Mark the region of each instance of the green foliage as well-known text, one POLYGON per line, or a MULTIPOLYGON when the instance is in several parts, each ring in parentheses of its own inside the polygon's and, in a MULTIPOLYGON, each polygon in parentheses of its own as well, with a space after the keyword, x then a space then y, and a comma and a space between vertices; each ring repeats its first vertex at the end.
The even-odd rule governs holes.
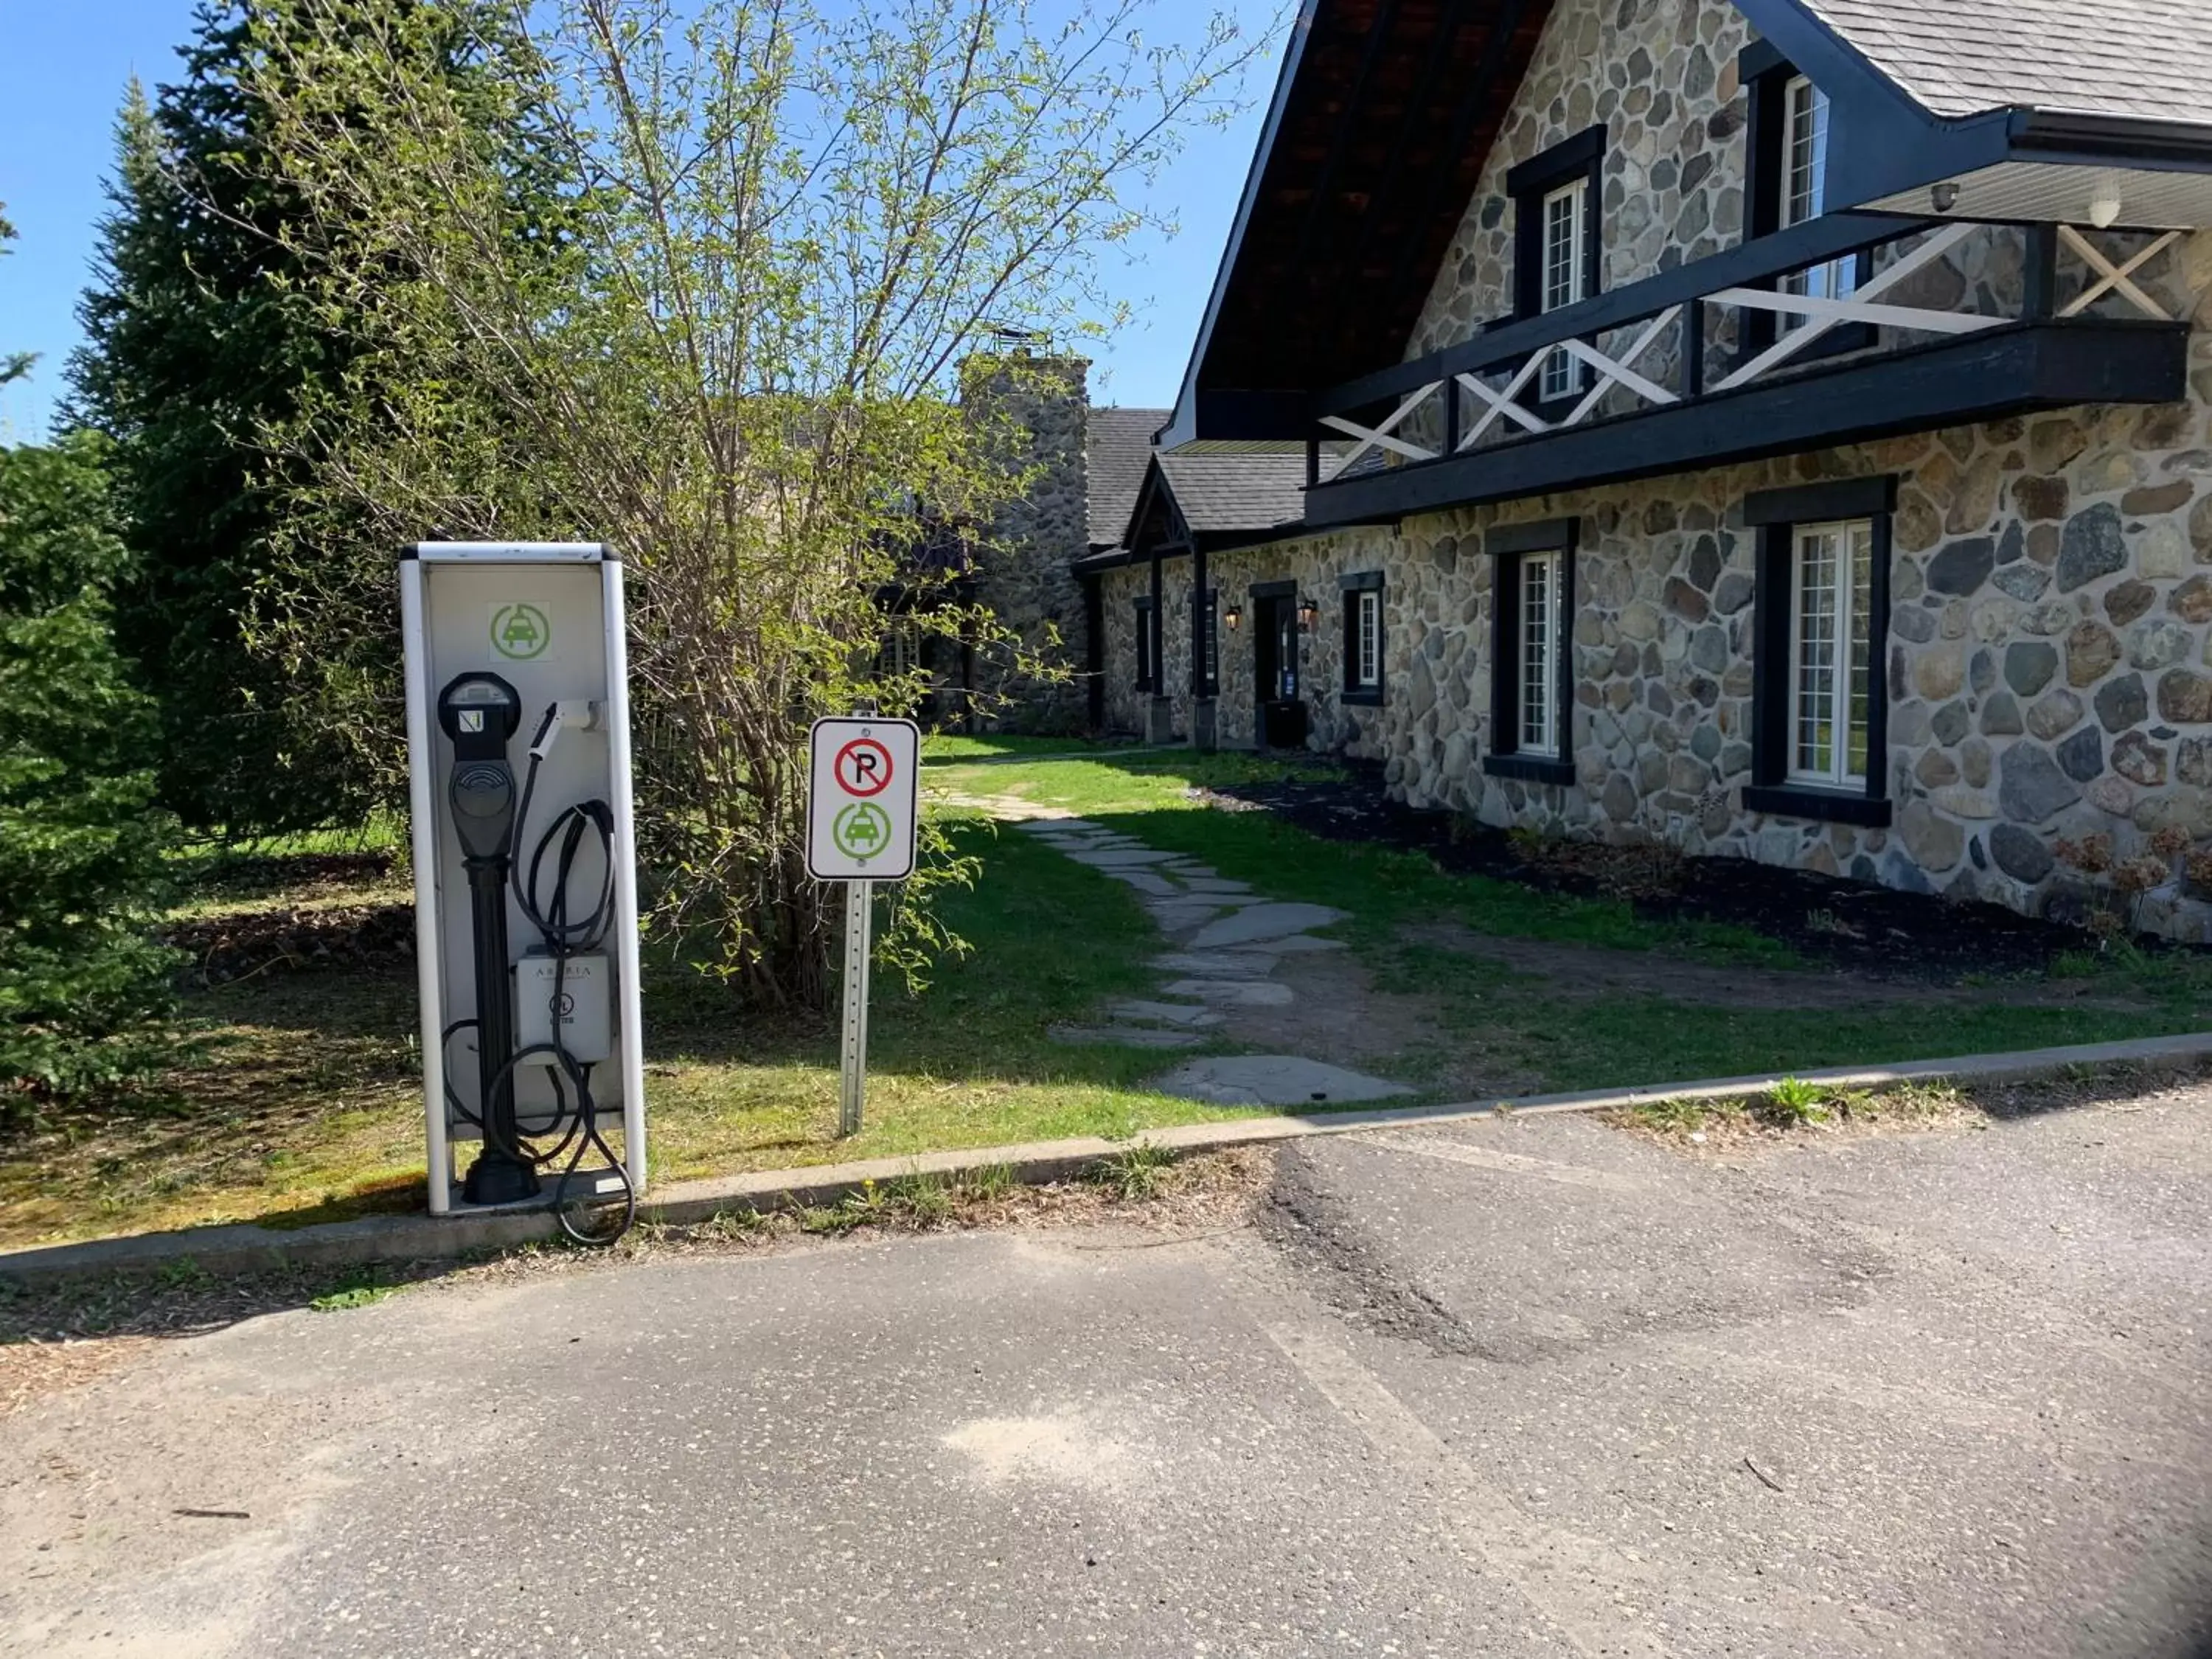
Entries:
POLYGON ((105 589, 125 568, 105 495, 97 440, 82 435, 55 447, 0 449, 0 1103, 101 1090, 141 1077, 167 1057, 162 1020, 169 1010, 171 954, 147 936, 161 896, 170 823, 153 805, 156 726, 149 701, 133 687, 112 640, 105 589))
POLYGON ((1156 1198, 1165 1189, 1170 1171, 1179 1159, 1175 1150, 1146 1141, 1135 1143, 1108 1157, 1092 1168, 1091 1179, 1124 1201, 1141 1201, 1156 1198))
POLYGON ((1796 1124, 1820 1123, 1830 1116, 1829 1092, 1818 1085, 1794 1078, 1784 1078, 1767 1091, 1766 1104, 1777 1116, 1796 1124))
MULTIPOLYGON (((27 374, 35 360, 33 354, 18 352, 0 355, 0 386, 27 374)), ((0 256, 9 252, 5 245, 18 234, 3 212, 0 210, 0 256)))
MULTIPOLYGON (((356 0, 256 0, 252 93, 269 120, 263 141, 303 214, 277 227, 313 314, 348 331, 349 362, 310 386, 291 455, 316 478, 318 511, 362 534, 290 538, 267 592, 275 648, 325 676, 330 709, 392 702, 390 548, 434 525, 449 536, 605 540, 622 548, 631 583, 641 854, 657 871, 655 923, 714 947, 709 969, 757 1004, 817 1011, 830 1003, 838 901, 804 870, 805 732, 818 714, 913 708, 927 678, 884 667, 879 648, 893 615, 1011 673, 1047 673, 1027 642, 965 599, 960 577, 1030 483, 1021 401, 1065 392, 1065 360, 980 350, 1008 326, 1066 340, 1121 319, 1097 289, 1099 255, 1148 221, 1130 185, 1156 175, 1185 125, 1228 113, 1219 78, 1250 54, 1223 21, 1193 55, 1148 46, 1133 27, 1145 0, 1081 9, 1061 27, 1018 0, 898 0, 865 9, 768 0, 704 0, 680 21, 653 0, 583 0, 502 11, 520 46, 494 82, 441 72, 433 7, 366 10, 356 0), (560 212, 548 218, 530 178, 559 180, 560 212)), ((975 874, 939 835, 889 910, 882 956, 912 977, 958 946, 936 921, 935 897, 975 874)), ((389 769, 395 723, 349 719, 331 737, 379 744, 360 769, 389 769)))
MULTIPOLYGON (((296 595, 272 579, 283 549, 313 545, 334 573, 375 566, 383 578, 375 600, 389 635, 393 544, 359 516, 330 512, 313 486, 329 451, 318 415, 335 387, 373 403, 392 372, 312 289, 299 227, 316 211, 272 153, 270 98, 279 92, 289 9, 266 0, 210 0, 200 8, 182 79, 149 100, 135 82, 120 116, 99 272, 80 309, 88 343, 71 361, 76 417, 116 440, 114 462, 138 574, 116 593, 118 638, 161 700, 162 799, 196 827, 258 834, 360 818, 373 801, 397 799, 397 769, 363 764, 345 732, 362 721, 364 682, 349 656, 325 660, 289 648, 286 629, 296 595)), ((411 60, 432 78, 499 82, 514 44, 486 4, 346 0, 331 9, 355 33, 392 15, 409 18, 411 60)), ((362 123, 384 113, 356 104, 331 106, 332 118, 362 123)))

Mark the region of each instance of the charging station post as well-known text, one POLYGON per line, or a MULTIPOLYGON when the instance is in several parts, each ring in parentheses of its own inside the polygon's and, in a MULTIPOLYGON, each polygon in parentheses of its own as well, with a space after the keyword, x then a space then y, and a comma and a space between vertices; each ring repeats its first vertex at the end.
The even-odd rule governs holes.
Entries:
POLYGON ((431 1212, 531 1201, 550 1176, 563 1227, 583 1242, 607 1243, 632 1216, 646 1176, 643 1069, 623 565, 602 544, 425 543, 404 550, 399 568, 431 1212), (583 1232, 572 1214, 614 1200, 620 1205, 617 1230, 583 1232), (456 1151, 471 1138, 482 1147, 463 1179, 456 1151), (618 1121, 621 1156, 607 1138, 618 1121))
POLYGON ((814 878, 844 884, 846 915, 842 1009, 840 1136, 859 1133, 863 1121, 874 884, 904 879, 914 872, 918 836, 920 729, 910 720, 871 717, 831 717, 817 720, 811 729, 807 838, 808 868, 814 878))

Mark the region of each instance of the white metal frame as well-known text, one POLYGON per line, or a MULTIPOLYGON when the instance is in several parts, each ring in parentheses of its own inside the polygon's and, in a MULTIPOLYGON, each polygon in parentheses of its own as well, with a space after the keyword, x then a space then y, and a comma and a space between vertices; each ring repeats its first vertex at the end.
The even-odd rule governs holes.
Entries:
POLYGON ((399 580, 410 770, 410 852, 415 879, 418 997, 427 1134, 428 1209, 435 1216, 450 1212, 453 1171, 446 1106, 443 957, 440 904, 433 703, 439 688, 430 684, 432 669, 426 600, 425 568, 439 563, 598 563, 601 572, 608 759, 608 803, 613 816, 614 915, 610 929, 617 964, 618 1055, 623 1087, 624 1165, 637 1195, 647 1188, 647 1156, 640 988, 640 951, 623 566, 604 544, 424 543, 400 562, 399 580))
MULTIPOLYGON (((1802 525, 1791 527, 1788 723, 1790 747, 1787 778, 1790 782, 1835 789, 1863 787, 1867 775, 1851 769, 1854 727, 1851 715, 1852 659, 1858 644, 1854 607, 1861 560, 1872 561, 1874 539, 1872 521, 1862 519, 1802 525), (1815 538, 1832 538, 1835 571, 1826 591, 1832 618, 1826 710, 1808 708, 1805 698, 1805 603, 1808 590, 1802 579, 1808 545, 1815 538), (1825 711, 1828 722, 1829 763, 1824 769, 1802 764, 1804 722, 1808 714, 1816 718, 1825 711)), ((1869 696, 1874 666, 1869 661, 1869 696)))
MULTIPOLYGON (((1546 193, 1540 199, 1540 312, 1547 314, 1587 299, 1587 223, 1589 203, 1589 180, 1586 176, 1575 178, 1546 193), (1554 210, 1564 203, 1565 213, 1554 210), (1564 227, 1564 237, 1556 234, 1564 227)), ((1564 343, 1544 355, 1540 397, 1546 402, 1562 401, 1581 390, 1578 357, 1564 343)))
POLYGON ((1562 597, 1560 590, 1565 559, 1560 550, 1546 550, 1520 556, 1517 616, 1514 623, 1518 697, 1516 751, 1537 758, 1556 759, 1559 753, 1559 653, 1562 647, 1562 597), (1534 601, 1540 592, 1540 609, 1534 601))
POLYGON ((1370 588, 1354 592, 1354 659, 1352 678, 1355 690, 1375 690, 1382 682, 1382 629, 1380 591, 1370 588))

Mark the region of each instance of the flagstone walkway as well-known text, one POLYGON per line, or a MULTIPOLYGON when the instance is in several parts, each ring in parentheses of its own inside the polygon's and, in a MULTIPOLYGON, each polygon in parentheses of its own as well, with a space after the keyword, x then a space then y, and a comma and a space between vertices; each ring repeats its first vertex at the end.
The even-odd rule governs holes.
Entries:
MULTIPOLYGON (((1290 1006, 1297 994, 1275 974, 1285 957, 1341 951, 1343 945, 1313 931, 1349 919, 1344 911, 1317 904, 1275 901, 1189 857, 1152 848, 1103 825, 1017 799, 975 800, 1054 848, 1135 890, 1173 948, 1150 959, 1161 981, 1153 997, 1109 1003, 1093 1024, 1054 1027, 1054 1041, 1171 1051, 1199 1048, 1220 1041, 1235 1010, 1290 1006)), ((1371 1101, 1411 1092, 1399 1085, 1295 1054, 1204 1056, 1188 1060, 1152 1083, 1160 1092, 1222 1104, 1289 1106, 1371 1101)))

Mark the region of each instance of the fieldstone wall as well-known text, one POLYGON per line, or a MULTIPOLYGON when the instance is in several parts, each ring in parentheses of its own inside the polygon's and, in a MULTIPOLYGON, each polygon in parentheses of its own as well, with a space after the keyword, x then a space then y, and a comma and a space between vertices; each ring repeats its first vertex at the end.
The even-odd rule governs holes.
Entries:
MULTIPOLYGON (((975 563, 975 597, 1021 640, 1024 652, 1036 659, 1079 666, 1087 660, 1088 642, 1081 586, 1071 566, 1088 551, 1085 443, 1087 362, 1074 358, 1047 359, 1017 356, 969 364, 963 396, 986 418, 994 421, 1008 470, 1033 475, 1029 490, 996 518, 975 563)), ((976 676, 981 690, 1002 694, 1008 701, 986 720, 994 728, 1021 732, 1074 732, 1085 723, 1087 696, 1079 678, 1053 681, 1023 671, 1012 651, 996 647, 977 653, 976 676)))
POLYGON ((1599 219, 1602 232, 1601 288, 1610 289, 1735 245, 1744 233, 1747 106, 1735 62, 1753 31, 1730 0, 1559 0, 1405 351, 1407 359, 1467 338, 1487 321, 1512 310, 1514 215, 1504 182, 1510 168, 1596 124, 1609 130, 1599 219))

